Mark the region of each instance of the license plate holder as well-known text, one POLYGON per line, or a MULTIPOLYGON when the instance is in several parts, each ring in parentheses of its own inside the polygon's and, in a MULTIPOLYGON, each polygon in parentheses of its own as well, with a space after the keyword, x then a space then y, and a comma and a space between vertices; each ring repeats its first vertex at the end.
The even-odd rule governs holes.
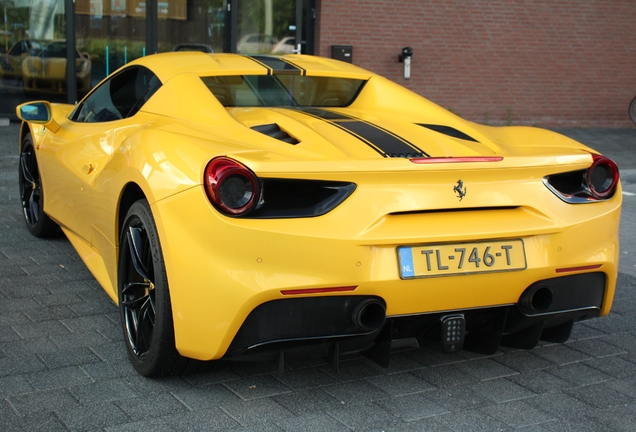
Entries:
POLYGON ((405 279, 446 276, 525 270, 527 266, 524 243, 522 239, 512 239, 508 240, 500 240, 459 243, 446 243, 412 246, 401 246, 397 248, 400 278, 405 279))

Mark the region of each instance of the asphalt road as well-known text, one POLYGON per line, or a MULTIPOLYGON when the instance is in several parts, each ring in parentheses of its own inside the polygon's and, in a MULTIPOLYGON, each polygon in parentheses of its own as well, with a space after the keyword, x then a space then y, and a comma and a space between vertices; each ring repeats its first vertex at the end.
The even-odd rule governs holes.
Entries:
POLYGON ((276 363, 221 363, 208 373, 152 380, 138 376, 126 359, 117 309, 81 262, 66 239, 41 240, 31 237, 23 224, 17 188, 17 125, 0 127, 0 431, 54 431, 81 430, 132 431, 143 430, 174 431, 218 430, 227 431, 483 431, 506 430, 539 431, 635 431, 636 423, 636 130, 573 129, 560 131, 598 149, 618 161, 624 180, 624 207, 621 230, 622 248, 618 288, 613 309, 608 317, 576 323, 571 339, 566 344, 543 344, 529 351, 504 349, 489 357, 466 352, 450 355, 419 349, 404 349, 393 355, 389 369, 382 369, 358 355, 342 362, 338 372, 320 360, 287 363, 283 377, 278 376, 276 363))

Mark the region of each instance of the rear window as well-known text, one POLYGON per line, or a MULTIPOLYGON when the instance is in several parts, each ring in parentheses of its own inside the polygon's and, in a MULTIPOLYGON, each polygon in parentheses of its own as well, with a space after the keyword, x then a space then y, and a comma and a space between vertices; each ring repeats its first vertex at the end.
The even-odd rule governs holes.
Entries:
POLYGON ((223 106, 230 107, 248 107, 257 106, 276 107, 280 106, 319 107, 345 107, 351 104, 355 99, 364 85, 365 80, 343 78, 306 76, 300 75, 274 74, 272 75, 215 76, 201 78, 205 84, 223 106))

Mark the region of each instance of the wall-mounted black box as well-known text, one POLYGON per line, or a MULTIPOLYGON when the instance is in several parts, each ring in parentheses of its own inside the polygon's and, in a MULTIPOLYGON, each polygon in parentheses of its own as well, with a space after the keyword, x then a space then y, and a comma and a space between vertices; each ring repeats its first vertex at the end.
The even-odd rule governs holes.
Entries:
POLYGON ((352 45, 332 45, 332 58, 350 63, 352 63, 352 45))

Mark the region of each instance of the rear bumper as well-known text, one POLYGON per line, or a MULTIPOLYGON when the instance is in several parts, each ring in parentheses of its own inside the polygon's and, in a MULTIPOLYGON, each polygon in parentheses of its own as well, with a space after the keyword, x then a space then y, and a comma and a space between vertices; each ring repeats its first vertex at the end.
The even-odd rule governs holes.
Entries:
MULTIPOLYGON (((544 327, 609 313, 614 293, 618 262, 618 224, 620 217, 620 203, 608 202, 574 208, 551 197, 550 206, 563 206, 570 220, 547 218, 544 213, 522 208, 480 211, 468 219, 465 212, 409 214, 372 219, 378 222, 361 224, 356 218, 357 212, 341 212, 339 208, 324 217, 303 219, 241 220, 220 217, 214 211, 200 188, 193 188, 153 204, 170 287, 177 350, 184 356, 204 360, 243 356, 271 350, 265 345, 330 345, 332 340, 352 341, 351 351, 361 351, 376 344, 379 334, 335 331, 319 333, 251 337, 247 329, 251 314, 267 305, 298 300, 298 304, 318 298, 355 296, 380 299, 386 306, 386 321, 402 327, 419 327, 409 334, 417 335, 428 322, 437 322, 440 316, 455 313, 465 314, 468 344, 472 315, 479 316, 483 310, 507 310, 505 321, 509 332, 520 332, 540 322, 544 327), (512 239, 523 239, 528 267, 518 271, 400 279, 397 248, 401 246, 512 239), (544 311, 545 316, 527 313, 516 319, 514 311, 524 291, 540 281, 568 279, 597 273, 603 274, 603 289, 590 305, 570 305, 559 311, 544 311), (312 294, 304 290, 354 287, 352 292, 312 294), (368 228, 355 235, 359 224, 368 228), (293 290, 301 294, 285 295, 285 290, 293 290), (184 219, 184 213, 201 216, 184 219), (595 310, 576 311, 590 306, 595 310)), ((264 314, 257 335, 271 325, 272 317, 289 313, 284 309, 264 314)), ((294 321, 284 321, 282 326, 295 327, 294 321)), ((313 320, 328 320, 325 313, 313 320)), ((578 298, 578 293, 563 298, 578 298)), ((554 307, 561 301, 555 296, 554 307)))
POLYGON ((382 345, 393 340, 415 338, 422 344, 443 344, 441 329, 443 319, 448 316, 461 317, 465 322, 463 345, 468 350, 485 353, 493 353, 502 345, 528 349, 534 347, 541 339, 559 342, 567 340, 574 322, 598 316, 602 308, 607 279, 603 272, 595 272, 554 278, 536 282, 525 290, 516 304, 492 307, 400 316, 380 316, 384 300, 374 296, 343 296, 309 297, 270 301, 259 306, 251 312, 241 327, 224 357, 228 359, 263 359, 280 357, 282 351, 286 357, 314 355, 333 357, 333 353, 372 352, 382 345), (370 309, 369 304, 378 305, 370 309))

